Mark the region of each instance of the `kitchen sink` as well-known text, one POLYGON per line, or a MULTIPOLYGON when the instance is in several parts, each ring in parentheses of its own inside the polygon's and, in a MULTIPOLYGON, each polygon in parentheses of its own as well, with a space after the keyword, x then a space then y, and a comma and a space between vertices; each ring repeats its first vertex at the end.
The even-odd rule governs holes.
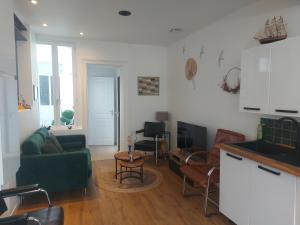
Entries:
POLYGON ((300 151, 298 150, 283 146, 270 143, 260 140, 256 141, 252 141, 239 143, 231 144, 232 146, 240 149, 246 151, 255 153, 263 156, 269 158, 279 161, 287 163, 295 166, 300 167, 300 151))
POLYGON ((260 154, 267 155, 281 155, 283 156, 288 154, 295 150, 290 148, 277 145, 262 141, 253 141, 249 142, 246 142, 234 144, 236 146, 253 151, 260 154))

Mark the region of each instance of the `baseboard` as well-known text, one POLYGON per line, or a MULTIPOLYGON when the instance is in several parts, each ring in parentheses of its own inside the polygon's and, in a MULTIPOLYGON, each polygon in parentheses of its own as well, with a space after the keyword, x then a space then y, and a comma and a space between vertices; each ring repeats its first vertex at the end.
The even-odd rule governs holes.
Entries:
POLYGON ((17 198, 16 204, 15 204, 10 213, 11 216, 15 214, 16 210, 19 208, 20 204, 20 198, 17 198))
MULTIPOLYGON (((15 196, 13 197, 5 198, 5 202, 7 206, 7 211, 2 214, 1 217, 7 217, 13 215, 17 210, 20 204, 20 198, 19 196, 15 196)), ((9 189, 12 188, 16 187, 16 184, 15 175, 10 178, 12 179, 7 179, 6 183, 1 186, 1 190, 9 189)))
POLYGON ((12 197, 10 198, 5 200, 7 205, 8 210, 1 215, 1 217, 8 217, 14 215, 15 211, 16 212, 20 205, 20 201, 19 197, 12 197))

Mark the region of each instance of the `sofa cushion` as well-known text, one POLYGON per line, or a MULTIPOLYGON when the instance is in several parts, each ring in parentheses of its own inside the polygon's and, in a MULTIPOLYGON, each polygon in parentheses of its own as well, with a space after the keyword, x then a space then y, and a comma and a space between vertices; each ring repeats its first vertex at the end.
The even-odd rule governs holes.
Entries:
POLYGON ((49 135, 48 129, 44 127, 40 128, 34 132, 39 134, 43 137, 44 141, 49 135))
POLYGON ((41 148, 44 143, 44 139, 43 138, 40 134, 35 133, 32 135, 23 142, 21 147, 23 155, 30 155, 41 154, 41 148))
POLYGON ((59 192, 85 188, 88 184, 88 179, 92 171, 90 171, 89 166, 89 160, 88 149, 84 149, 76 151, 51 154, 29 155, 21 155, 21 165, 17 173, 17 186, 28 185, 34 183, 38 183, 40 187, 45 189, 49 192, 59 192))
POLYGON ((56 136, 57 139, 63 148, 65 152, 67 150, 78 149, 84 148, 86 147, 86 143, 85 136, 83 135, 63 135, 61 136, 56 136))
POLYGON ((49 137, 45 140, 45 142, 42 147, 41 150, 42 153, 45 154, 51 154, 58 153, 62 152, 53 142, 49 137))
POLYGON ((58 151, 59 152, 63 152, 63 149, 61 145, 57 139, 54 135, 50 133, 48 137, 47 136, 46 141, 49 140, 53 143, 58 151))

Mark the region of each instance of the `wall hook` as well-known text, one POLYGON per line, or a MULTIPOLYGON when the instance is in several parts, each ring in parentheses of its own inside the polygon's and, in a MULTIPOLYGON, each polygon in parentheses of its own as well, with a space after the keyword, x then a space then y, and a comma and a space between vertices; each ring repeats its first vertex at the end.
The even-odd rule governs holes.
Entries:
POLYGON ((224 56, 224 50, 222 50, 219 55, 218 60, 218 64, 220 68, 222 65, 222 61, 225 60, 223 54, 224 56))
POLYGON ((204 46, 202 46, 200 52, 200 58, 201 60, 205 52, 204 50, 204 46))

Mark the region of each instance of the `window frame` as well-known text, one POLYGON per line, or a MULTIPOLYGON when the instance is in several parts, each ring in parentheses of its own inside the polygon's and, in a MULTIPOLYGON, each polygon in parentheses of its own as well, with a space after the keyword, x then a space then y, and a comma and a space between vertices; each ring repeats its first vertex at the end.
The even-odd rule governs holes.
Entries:
MULTIPOLYGON (((51 100, 50 105, 53 105, 54 109, 54 125, 50 125, 55 129, 56 128, 66 127, 63 125, 61 125, 60 120, 60 79, 59 75, 58 52, 58 48, 59 46, 70 47, 72 48, 72 63, 73 85, 73 94, 74 122, 73 126, 78 127, 79 127, 81 123, 78 118, 77 115, 78 106, 77 105, 78 101, 77 100, 77 87, 76 89, 77 81, 77 76, 75 62, 76 64, 76 48, 74 44, 72 43, 57 41, 49 41, 40 40, 36 41, 35 45, 49 45, 51 46, 52 58, 52 77, 48 78, 53 80, 52 81, 50 93, 52 92, 51 100)), ((39 79, 40 73, 39 75, 37 70, 38 82, 38 84, 40 88, 39 79)), ((39 105, 40 107, 40 91, 38 94, 39 105)), ((36 61, 37 63, 37 59, 36 57, 36 61)))

